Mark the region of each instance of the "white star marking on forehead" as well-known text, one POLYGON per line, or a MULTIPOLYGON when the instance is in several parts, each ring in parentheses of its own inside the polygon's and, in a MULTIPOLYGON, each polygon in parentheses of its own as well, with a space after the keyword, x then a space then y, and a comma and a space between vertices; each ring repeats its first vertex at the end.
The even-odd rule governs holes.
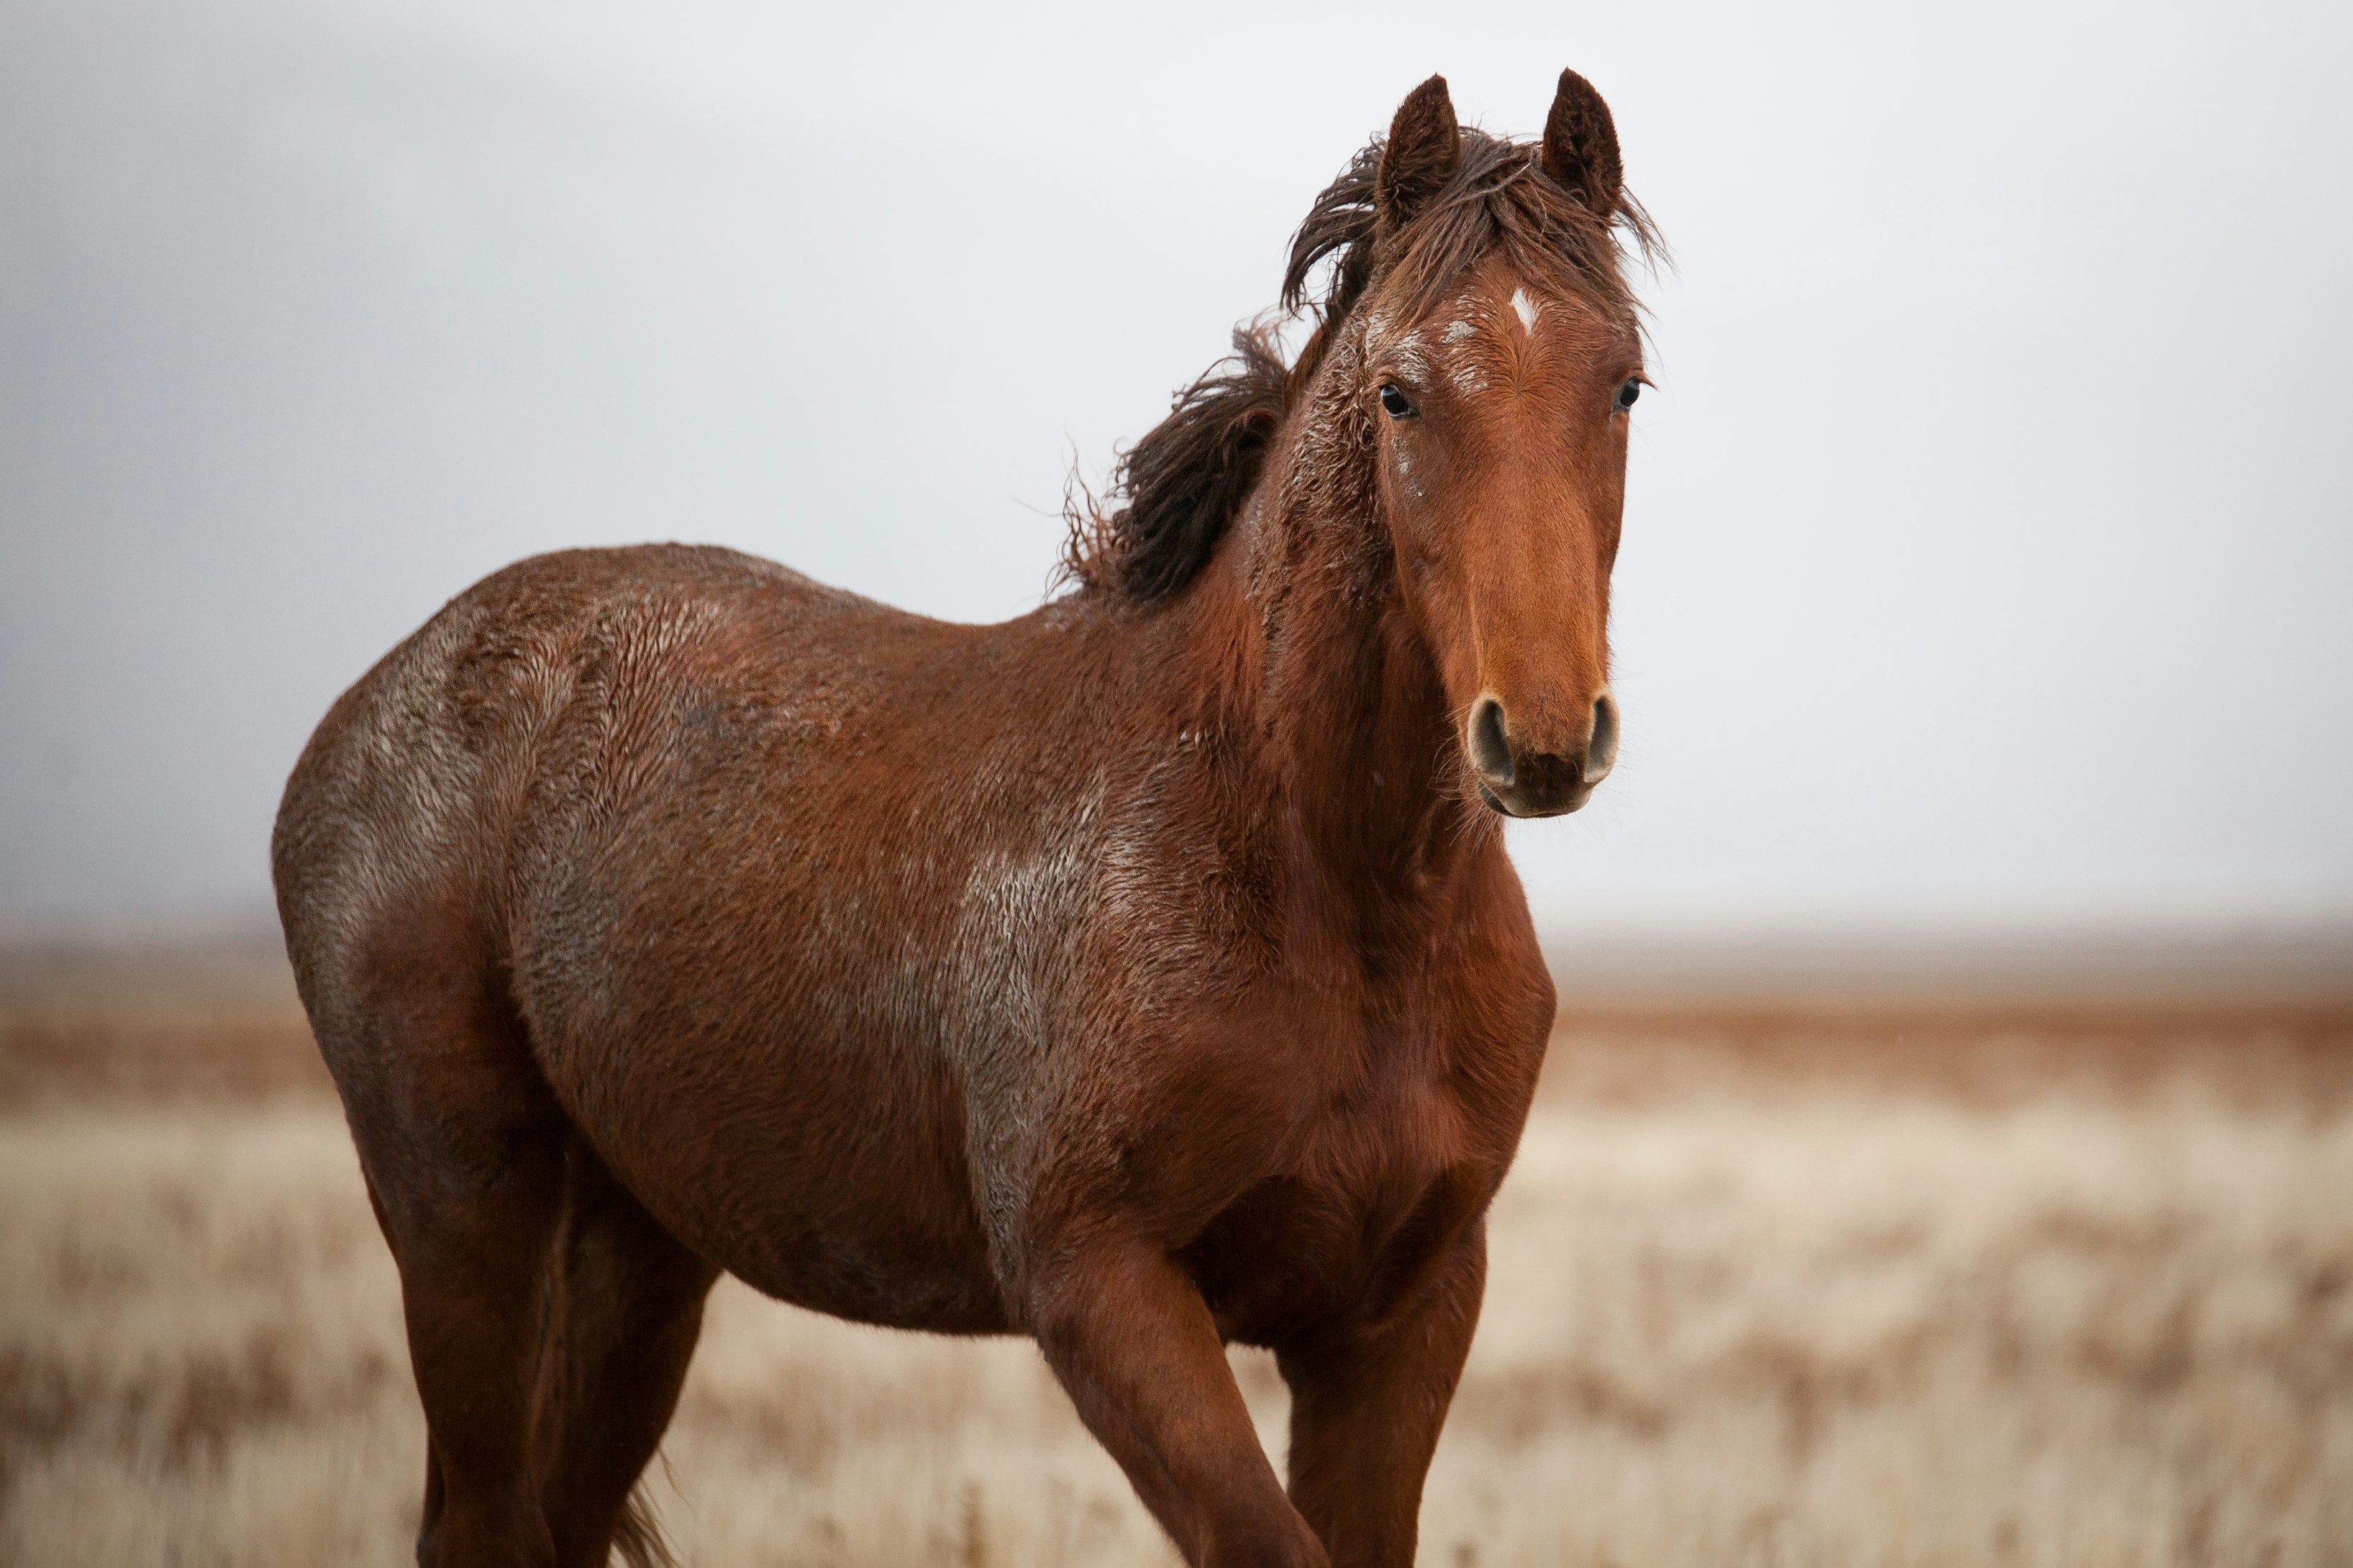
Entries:
POLYGON ((1510 302, 1525 331, 1533 333, 1539 308, 1524 289, 1514 289, 1510 302))

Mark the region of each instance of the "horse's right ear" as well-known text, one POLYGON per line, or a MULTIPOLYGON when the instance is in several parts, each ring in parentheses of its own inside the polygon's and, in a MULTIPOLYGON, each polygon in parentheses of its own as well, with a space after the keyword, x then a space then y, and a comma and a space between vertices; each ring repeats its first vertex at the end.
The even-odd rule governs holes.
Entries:
POLYGON ((1375 186, 1377 212, 1384 226, 1392 230, 1411 221, 1451 179, 1461 161, 1460 131, 1444 76, 1433 75, 1409 93, 1398 110, 1383 149, 1375 186))

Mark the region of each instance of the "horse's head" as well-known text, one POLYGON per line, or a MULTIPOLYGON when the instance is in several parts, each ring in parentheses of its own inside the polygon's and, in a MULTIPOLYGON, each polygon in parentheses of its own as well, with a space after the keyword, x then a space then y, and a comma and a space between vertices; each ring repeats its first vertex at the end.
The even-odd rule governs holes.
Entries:
POLYGON ((1620 735, 1607 639, 1609 579, 1620 540, 1630 410, 1644 381, 1635 309, 1620 279, 1614 225, 1625 220, 1619 152, 1609 109, 1584 78, 1565 71, 1538 152, 1459 130, 1442 77, 1425 82, 1400 106, 1374 172, 1372 247, 1356 310, 1363 333, 1351 380, 1366 418, 1402 595, 1439 668, 1472 781, 1490 807, 1521 817, 1577 810, 1612 767, 1620 735))

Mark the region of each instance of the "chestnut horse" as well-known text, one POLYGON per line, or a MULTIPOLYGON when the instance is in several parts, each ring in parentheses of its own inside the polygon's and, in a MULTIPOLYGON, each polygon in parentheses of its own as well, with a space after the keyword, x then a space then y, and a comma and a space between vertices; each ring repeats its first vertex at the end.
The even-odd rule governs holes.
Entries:
POLYGON ((276 888, 293 967, 398 1271, 429 1454, 417 1556, 425 1564, 589 1564, 662 1554, 632 1493, 670 1417, 715 1276, 851 1321, 944 1333, 1027 1335, 1190 1563, 1408 1565, 1421 1489, 1482 1298, 1485 1211, 1516 1150, 1555 1005, 1499 819, 1575 811, 1610 768, 1618 731, 1604 635, 1641 344, 1622 242, 1648 245, 1602 99, 1566 72, 1539 142, 1460 129, 1442 78, 1426 81, 1316 203, 1293 243, 1283 301, 1314 323, 1293 364, 1256 330, 1120 462, 1109 507, 1073 516, 1067 593, 1005 626, 951 626, 899 612, 727 550, 667 545, 554 553, 501 571, 455 599, 335 703, 291 774, 272 843, 276 888), (1272 1348, 1293 1394, 1287 1489, 1261 1447, 1224 1354, 1229 1341, 1272 1348))

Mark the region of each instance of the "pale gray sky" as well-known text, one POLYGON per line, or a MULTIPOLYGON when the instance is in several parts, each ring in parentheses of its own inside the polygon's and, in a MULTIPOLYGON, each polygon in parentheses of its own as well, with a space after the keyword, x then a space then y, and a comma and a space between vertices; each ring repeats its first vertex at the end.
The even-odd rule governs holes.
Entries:
POLYGON ((0 0, 0 922, 184 915, 262 905, 268 826, 285 770, 331 698, 451 593, 515 555, 568 544, 676 537, 733 542, 912 609, 987 620, 1037 602, 1059 537, 1052 513, 1071 451, 1095 474, 1276 290, 1286 237, 1314 193, 1425 74, 1443 69, 1467 119, 1531 132, 1563 64, 1589 75, 1614 105, 1630 173, 1679 258, 1653 289, 1656 382, 1639 407, 1616 639, 1628 736, 1620 769, 1585 814, 1514 830, 1514 853, 1546 920, 1567 925, 2292 922, 2353 913, 2353 105, 2341 82, 2353 29, 2344 6, 1283 6, 829 8, 380 0, 0 0))

